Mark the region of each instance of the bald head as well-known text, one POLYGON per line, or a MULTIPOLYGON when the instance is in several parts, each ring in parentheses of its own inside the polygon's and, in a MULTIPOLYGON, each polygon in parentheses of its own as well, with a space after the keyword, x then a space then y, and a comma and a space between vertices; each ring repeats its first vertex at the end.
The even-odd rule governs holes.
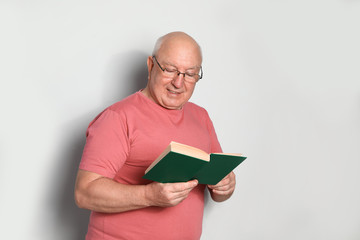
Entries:
POLYGON ((153 52, 153 56, 149 56, 147 60, 148 72, 148 83, 146 87, 142 92, 146 96, 154 102, 167 109, 177 110, 182 108, 188 101, 192 95, 196 84, 196 81, 185 80, 191 76, 200 75, 202 59, 200 47, 194 39, 188 35, 182 32, 173 32, 160 37, 157 41, 153 52))
POLYGON ((190 36, 187 34, 183 32, 171 32, 159 38, 156 43, 153 50, 153 56, 157 56, 161 51, 165 50, 165 51, 177 46, 182 45, 187 48, 195 54, 199 55, 200 61, 201 64, 202 60, 202 54, 200 45, 190 36))

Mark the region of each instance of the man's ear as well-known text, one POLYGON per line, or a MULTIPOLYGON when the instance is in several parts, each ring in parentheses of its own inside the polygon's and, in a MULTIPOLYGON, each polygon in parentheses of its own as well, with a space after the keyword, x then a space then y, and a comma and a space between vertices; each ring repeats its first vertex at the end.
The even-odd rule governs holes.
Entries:
POLYGON ((152 69, 154 65, 154 63, 152 57, 153 56, 149 56, 147 60, 148 74, 148 80, 150 80, 150 77, 152 69))

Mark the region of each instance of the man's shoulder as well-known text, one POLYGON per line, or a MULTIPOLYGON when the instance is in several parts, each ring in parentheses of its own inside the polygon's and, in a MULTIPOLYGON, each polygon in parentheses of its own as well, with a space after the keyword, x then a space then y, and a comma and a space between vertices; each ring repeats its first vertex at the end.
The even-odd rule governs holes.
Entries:
POLYGON ((136 92, 113 104, 108 107, 107 109, 110 110, 117 112, 123 112, 132 109, 137 106, 139 105, 139 103, 141 100, 139 96, 139 92, 136 92))
POLYGON ((205 108, 196 104, 192 102, 188 102, 185 104, 185 108, 193 111, 202 112, 207 112, 205 108))
POLYGON ((132 115, 136 114, 136 109, 140 106, 142 105, 138 103, 142 101, 141 100, 139 96, 139 92, 136 92, 121 100, 107 107, 100 113, 90 122, 89 126, 93 125, 99 118, 106 119, 110 118, 111 120, 115 116, 122 118, 127 118, 132 115))
POLYGON ((192 102, 187 102, 184 107, 185 107, 185 111, 190 115, 194 116, 199 119, 210 119, 210 117, 208 111, 203 107, 196 104, 192 102))

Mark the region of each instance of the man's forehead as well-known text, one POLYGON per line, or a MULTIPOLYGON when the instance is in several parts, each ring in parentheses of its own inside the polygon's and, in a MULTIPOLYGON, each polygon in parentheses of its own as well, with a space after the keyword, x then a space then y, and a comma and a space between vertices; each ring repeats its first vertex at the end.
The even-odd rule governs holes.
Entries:
POLYGON ((175 64, 174 60, 175 61, 182 61, 180 62, 192 60, 198 64, 201 64, 201 55, 197 45, 192 44, 188 42, 184 42, 178 41, 177 42, 173 41, 163 45, 162 48, 160 48, 158 52, 158 56, 162 58, 166 63, 171 64, 175 64))

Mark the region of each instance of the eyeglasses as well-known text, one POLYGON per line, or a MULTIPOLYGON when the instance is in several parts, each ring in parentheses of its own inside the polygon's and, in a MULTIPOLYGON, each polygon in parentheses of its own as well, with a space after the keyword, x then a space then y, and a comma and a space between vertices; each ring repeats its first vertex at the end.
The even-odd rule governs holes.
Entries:
POLYGON ((199 74, 192 72, 187 72, 183 73, 179 71, 175 68, 164 68, 160 65, 155 56, 153 56, 153 58, 159 67, 163 72, 166 77, 173 78, 180 75, 181 73, 184 77, 184 80, 187 82, 191 83, 195 83, 202 78, 203 74, 201 65, 200 68, 200 74, 199 74))

